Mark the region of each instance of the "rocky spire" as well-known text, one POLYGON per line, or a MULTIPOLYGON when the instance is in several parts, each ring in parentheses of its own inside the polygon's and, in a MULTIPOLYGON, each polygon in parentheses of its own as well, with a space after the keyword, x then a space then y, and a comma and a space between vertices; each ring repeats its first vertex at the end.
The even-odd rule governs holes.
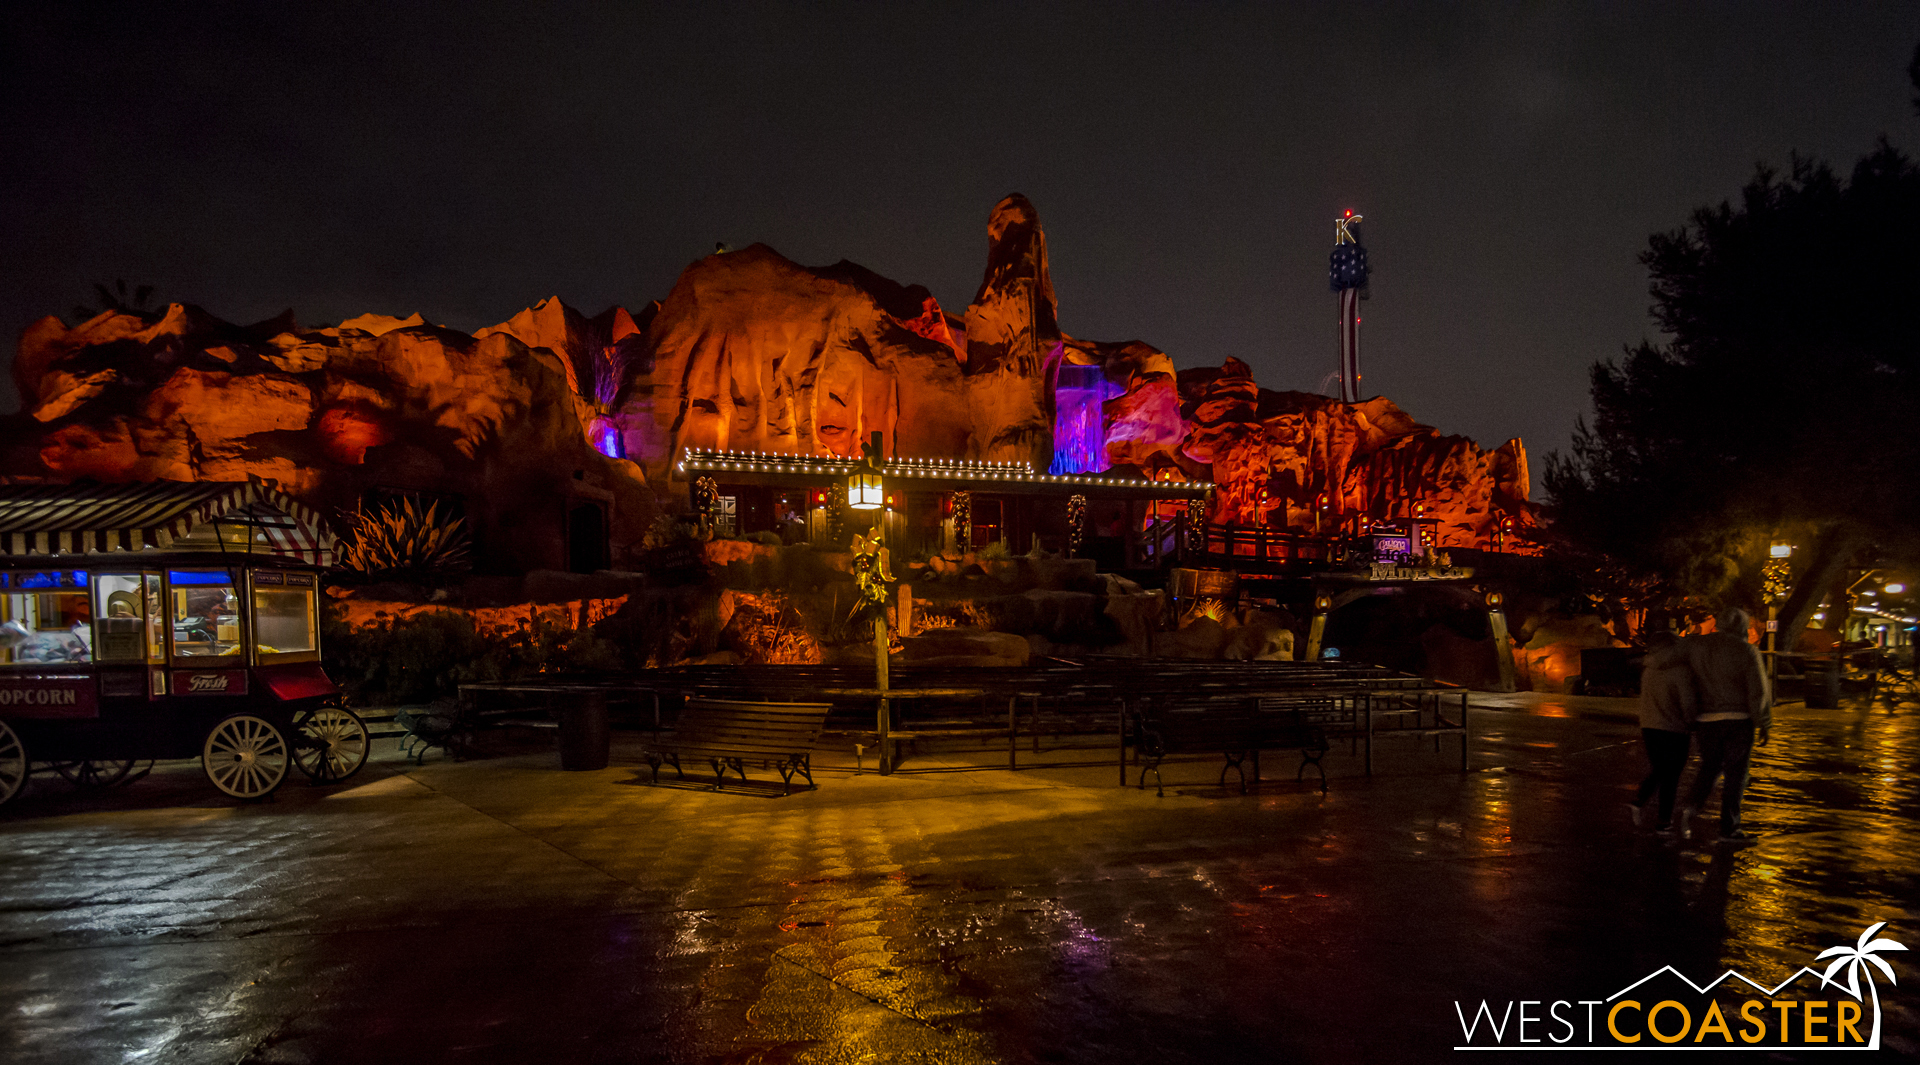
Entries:
POLYGON ((1052 364, 1059 356, 1061 338, 1048 268, 1045 237, 1035 208, 1017 192, 997 203, 989 218, 989 257, 982 284, 965 315, 968 387, 973 429, 972 454, 989 460, 1028 460, 1043 473, 1052 462, 1052 398, 1047 388, 1052 364))

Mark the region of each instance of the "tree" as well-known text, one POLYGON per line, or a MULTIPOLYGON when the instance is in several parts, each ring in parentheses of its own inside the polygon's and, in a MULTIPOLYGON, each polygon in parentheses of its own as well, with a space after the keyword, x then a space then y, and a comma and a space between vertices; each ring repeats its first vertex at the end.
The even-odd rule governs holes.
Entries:
POLYGON ((1785 177, 1763 166, 1735 203, 1697 209, 1686 227, 1653 236, 1640 260, 1649 269, 1652 312, 1666 343, 1643 343, 1591 369, 1593 419, 1579 422, 1570 455, 1550 455, 1545 479, 1562 536, 1572 545, 1657 577, 1666 595, 1757 604, 1768 540, 1784 535, 1808 547, 1782 629, 1789 642, 1860 552, 1920 559, 1914 538, 1920 511, 1920 168, 1884 140, 1843 178, 1825 164, 1796 157, 1785 177))
POLYGON ((99 306, 76 305, 72 311, 77 323, 87 321, 104 312, 110 311, 144 317, 153 317, 160 310, 148 303, 156 287, 150 285, 140 285, 129 295, 127 281, 117 278, 111 290, 105 283, 95 282, 93 286, 99 306))

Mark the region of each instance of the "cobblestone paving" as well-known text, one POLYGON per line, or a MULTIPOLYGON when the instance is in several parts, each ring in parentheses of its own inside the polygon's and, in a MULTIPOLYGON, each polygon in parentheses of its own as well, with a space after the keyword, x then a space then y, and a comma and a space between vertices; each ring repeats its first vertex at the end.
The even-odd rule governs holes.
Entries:
MULTIPOLYGON (((1486 696, 1478 700, 1473 772, 1457 773, 1457 747, 1383 743, 1373 779, 1341 749, 1328 795, 1284 779, 1243 797, 1198 761, 1170 768, 1167 796, 1118 786, 1102 751, 1061 753, 1094 764, 1006 773, 987 755, 924 753, 887 779, 824 758, 820 790, 786 797, 646 785, 630 764, 591 774, 560 773, 550 750, 416 768, 385 752, 350 784, 320 790, 291 782, 271 804, 218 802, 190 764, 166 765, 138 784, 89 797, 43 779, 0 822, 0 1062, 670 1061, 675 1062, 1170 1062, 1433 1060, 1460 1040, 1454 1000, 1600 997, 1665 963, 1705 977, 1728 967, 1782 975, 1879 919, 1920 949, 1915 712, 1784 710, 1749 797, 1758 845, 1731 852, 1635 833, 1619 804, 1641 771, 1636 732, 1619 701, 1486 696)), ((1920 1027, 1901 990, 1887 990, 1886 1040, 1913 1055, 1920 1027)))

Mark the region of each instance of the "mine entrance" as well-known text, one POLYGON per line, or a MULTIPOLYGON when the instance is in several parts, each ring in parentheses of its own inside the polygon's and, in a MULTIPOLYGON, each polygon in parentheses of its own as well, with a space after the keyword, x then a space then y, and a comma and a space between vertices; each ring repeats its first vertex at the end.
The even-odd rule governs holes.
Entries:
POLYGON ((577 573, 589 573, 610 568, 610 557, 607 522, 604 509, 597 501, 581 501, 571 505, 567 515, 568 570, 577 573))

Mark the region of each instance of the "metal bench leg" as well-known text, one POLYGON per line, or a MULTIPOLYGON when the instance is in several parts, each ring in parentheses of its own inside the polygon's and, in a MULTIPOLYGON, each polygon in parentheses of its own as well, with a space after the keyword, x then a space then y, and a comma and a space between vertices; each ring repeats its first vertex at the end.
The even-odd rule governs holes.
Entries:
POLYGON ((1017 708, 1018 696, 1010 696, 1008 704, 1009 758, 1009 771, 1017 770, 1017 751, 1018 737, 1017 708))
POLYGON ((1305 768, 1310 765, 1315 768, 1320 777, 1320 787, 1324 795, 1328 789, 1327 778, 1320 759, 1327 753, 1325 749, 1314 751, 1302 750, 1302 762, 1296 774, 1296 782, 1303 780, 1305 768))
POLYGON ((1163 780, 1160 772, 1158 759, 1154 759, 1149 763, 1143 764, 1139 780, 1138 788, 1144 791, 1144 780, 1147 773, 1152 772, 1156 779, 1156 791, 1158 796, 1164 797, 1164 791, 1163 780))
POLYGON ((1235 752, 1225 752, 1224 756, 1226 760, 1218 780, 1218 786, 1224 787, 1224 780, 1227 770, 1231 769, 1238 774, 1240 783, 1240 790, 1243 795, 1247 793, 1247 779, 1242 764, 1246 754, 1240 751, 1237 758, 1235 752))

